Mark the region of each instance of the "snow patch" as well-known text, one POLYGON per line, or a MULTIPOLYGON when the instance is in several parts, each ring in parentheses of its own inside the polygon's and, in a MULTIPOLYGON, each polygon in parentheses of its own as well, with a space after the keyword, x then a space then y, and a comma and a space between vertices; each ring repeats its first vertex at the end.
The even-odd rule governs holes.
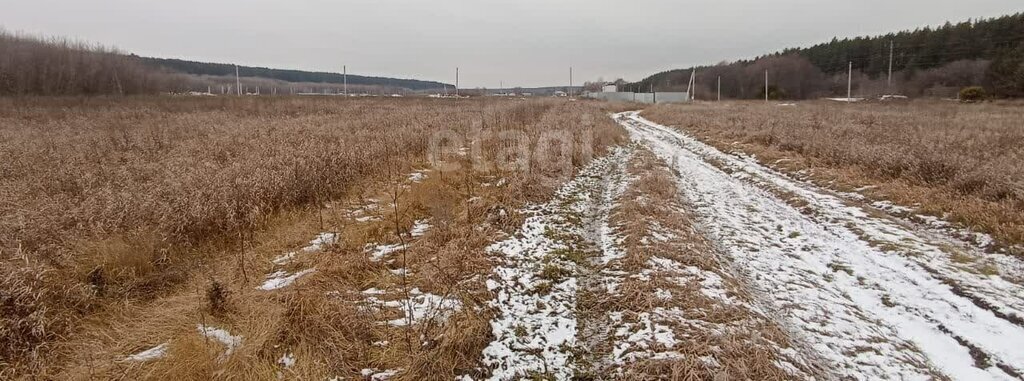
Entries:
POLYGON ((668 300, 672 299, 672 295, 671 291, 662 289, 657 289, 655 292, 655 296, 659 299, 664 300, 668 300))
POLYGON ((278 359, 278 364, 280 364, 284 369, 288 369, 292 367, 296 364, 296 360, 294 354, 290 353, 285 353, 282 357, 278 359))
POLYGON ((242 345, 243 337, 241 336, 234 336, 225 330, 200 324, 197 324, 197 329, 200 334, 207 338, 213 339, 224 345, 226 349, 222 356, 222 358, 230 356, 238 347, 242 345))
POLYGON ((365 368, 360 371, 360 374, 365 378, 371 381, 383 381, 388 380, 393 377, 397 375, 402 369, 397 369, 379 370, 372 368, 365 368))
POLYGON ((136 362, 144 362, 165 357, 169 348, 169 343, 163 343, 156 346, 129 356, 124 359, 125 361, 136 362))
POLYGON ((264 283, 256 289, 267 291, 275 290, 289 286, 302 276, 309 274, 315 271, 315 269, 307 269, 291 274, 285 271, 278 271, 268 275, 268 276, 264 283))
POLYGON ((431 227, 428 219, 422 219, 420 220, 416 220, 410 230, 410 235, 413 237, 419 237, 424 235, 431 227))
POLYGON ((614 334, 619 340, 612 352, 614 361, 618 364, 623 364, 643 359, 653 358, 657 354, 670 358, 675 357, 679 352, 672 353, 665 351, 675 347, 677 343, 674 333, 669 326, 654 322, 650 313, 639 313, 637 317, 637 323, 621 323, 614 334))
POLYGON ((427 178, 427 176, 424 172, 420 171, 418 171, 411 173, 408 177, 408 181, 415 183, 417 183, 421 182, 427 178))
POLYGON ((282 266, 287 264, 294 260, 297 254, 296 252, 289 252, 279 256, 271 261, 276 265, 282 266))
POLYGON ((306 247, 302 248, 302 251, 307 252, 314 252, 322 250, 324 246, 333 244, 337 242, 337 235, 334 233, 320 233, 317 237, 312 240, 306 247))
POLYGON ((402 317, 387 321, 387 325, 398 327, 421 323, 427 320, 433 320, 437 322, 443 322, 462 309, 462 304, 459 300, 430 293, 423 292, 417 288, 409 290, 409 299, 402 298, 395 300, 384 300, 378 297, 385 297, 386 293, 374 288, 362 292, 366 296, 366 306, 376 309, 392 309, 398 311, 402 317))
POLYGON ((370 256, 370 260, 374 262, 379 262, 386 256, 390 254, 407 248, 409 245, 395 244, 368 244, 366 247, 366 251, 370 256))

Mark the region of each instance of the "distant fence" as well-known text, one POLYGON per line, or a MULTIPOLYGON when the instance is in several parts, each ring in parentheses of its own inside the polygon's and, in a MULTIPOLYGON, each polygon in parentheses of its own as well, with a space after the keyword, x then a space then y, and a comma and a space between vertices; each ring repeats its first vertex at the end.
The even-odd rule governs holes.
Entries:
POLYGON ((631 102, 652 104, 653 103, 680 103, 690 101, 688 92, 664 92, 644 93, 622 92, 595 92, 585 95, 586 97, 608 101, 631 102))

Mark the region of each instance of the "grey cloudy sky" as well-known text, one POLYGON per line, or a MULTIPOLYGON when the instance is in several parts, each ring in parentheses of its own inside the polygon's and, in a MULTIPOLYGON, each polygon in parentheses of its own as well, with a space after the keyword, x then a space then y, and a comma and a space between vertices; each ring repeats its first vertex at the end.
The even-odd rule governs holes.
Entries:
POLYGON ((308 70, 339 71, 342 64, 348 65, 350 73, 436 80, 454 82, 454 66, 461 66, 463 87, 529 86, 562 85, 568 81, 568 66, 574 66, 576 82, 600 77, 636 79, 667 69, 750 57, 788 47, 801 46, 845 36, 873 34, 971 18, 996 16, 1024 10, 1021 0, 693 0, 363 0, 341 1, 315 0, 95 0, 1 0, 0 23, 7 30, 78 38, 111 46, 142 55, 308 70))

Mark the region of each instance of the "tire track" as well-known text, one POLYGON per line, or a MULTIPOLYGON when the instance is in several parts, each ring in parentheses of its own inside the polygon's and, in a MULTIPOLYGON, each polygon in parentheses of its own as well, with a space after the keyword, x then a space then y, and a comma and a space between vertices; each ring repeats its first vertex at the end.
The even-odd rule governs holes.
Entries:
MULTIPOLYGON (((637 141, 642 142, 681 174, 680 188, 693 205, 703 225, 726 250, 729 257, 780 319, 787 324, 795 338, 804 341, 833 364, 836 377, 860 379, 914 379, 944 377, 956 379, 1019 379, 1024 365, 1024 354, 1015 347, 1024 341, 1024 328, 1004 317, 1022 315, 1024 288, 1005 277, 971 273, 957 268, 944 248, 956 241, 938 238, 846 204, 828 192, 782 176, 752 161, 726 154, 677 131, 642 119, 635 111, 615 116, 637 141), (770 187, 781 189, 805 199, 807 205, 800 209, 781 199, 770 187), (720 169, 721 164, 733 170, 731 174, 720 169), (947 284, 956 278, 957 288, 947 284), (817 218, 804 213, 809 208, 817 218)), ((994 261, 1017 267, 1016 259, 1001 257, 994 261)), ((985 253, 971 252, 982 258, 985 253)))

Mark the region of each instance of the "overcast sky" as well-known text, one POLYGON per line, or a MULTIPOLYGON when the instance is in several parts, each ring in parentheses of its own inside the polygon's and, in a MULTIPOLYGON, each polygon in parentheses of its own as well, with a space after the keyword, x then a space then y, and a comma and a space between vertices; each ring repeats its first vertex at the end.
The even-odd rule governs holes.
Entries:
POLYGON ((0 0, 0 23, 6 30, 70 37, 110 45, 141 55, 306 70, 339 71, 344 63, 351 73, 454 82, 454 67, 460 66, 462 87, 532 86, 563 85, 568 82, 568 66, 574 66, 576 83, 599 78, 636 80, 662 70, 756 56, 788 47, 803 46, 843 36, 869 35, 970 18, 997 16, 1024 10, 1021 0, 525 0, 364 0, 342 1, 314 0, 0 0))

